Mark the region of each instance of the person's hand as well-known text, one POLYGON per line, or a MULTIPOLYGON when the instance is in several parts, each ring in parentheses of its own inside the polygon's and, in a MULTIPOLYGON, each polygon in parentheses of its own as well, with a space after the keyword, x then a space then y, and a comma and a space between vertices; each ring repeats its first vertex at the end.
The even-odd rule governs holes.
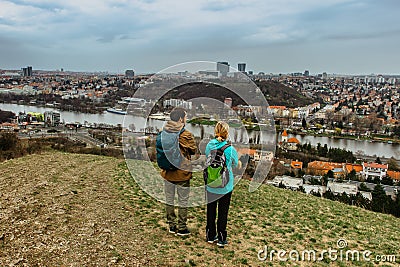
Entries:
POLYGON ((238 159, 237 169, 241 169, 242 167, 242 162, 239 160, 238 159))

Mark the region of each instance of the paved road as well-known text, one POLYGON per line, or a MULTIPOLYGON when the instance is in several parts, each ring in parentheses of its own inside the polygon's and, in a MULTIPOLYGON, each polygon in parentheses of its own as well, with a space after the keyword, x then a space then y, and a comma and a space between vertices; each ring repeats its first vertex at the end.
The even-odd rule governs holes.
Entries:
POLYGON ((85 143, 90 146, 99 146, 104 143, 103 142, 90 136, 87 130, 82 130, 78 131, 63 131, 55 133, 49 133, 44 131, 34 132, 30 132, 29 134, 21 133, 18 134, 18 137, 22 139, 35 138, 56 137, 64 137, 74 141, 79 141, 85 143))

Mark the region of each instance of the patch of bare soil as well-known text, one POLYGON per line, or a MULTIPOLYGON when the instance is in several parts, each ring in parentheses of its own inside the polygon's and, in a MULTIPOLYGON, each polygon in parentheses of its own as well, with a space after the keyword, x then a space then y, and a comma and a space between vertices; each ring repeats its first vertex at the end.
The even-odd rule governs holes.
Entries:
POLYGON ((116 166, 124 161, 107 157, 88 155, 53 153, 33 155, 0 163, 0 266, 153 266, 157 265, 141 248, 141 242, 146 239, 146 234, 135 221, 133 208, 120 199, 118 191, 113 184, 113 178, 116 174, 116 166))

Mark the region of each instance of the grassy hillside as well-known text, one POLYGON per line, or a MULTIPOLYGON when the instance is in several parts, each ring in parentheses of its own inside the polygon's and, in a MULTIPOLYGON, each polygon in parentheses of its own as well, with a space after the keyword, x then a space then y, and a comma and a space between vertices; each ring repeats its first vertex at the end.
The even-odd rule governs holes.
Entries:
MULTIPOLYGON (((355 262, 331 262, 327 259, 318 263, 300 262, 258 261, 256 252, 268 244, 269 249, 293 250, 313 249, 319 251, 337 248, 336 242, 340 237, 347 240, 349 250, 372 250, 371 260, 377 254, 396 254, 399 262, 400 254, 399 218, 372 212, 331 201, 264 185, 255 193, 247 193, 248 181, 241 181, 235 189, 229 216, 228 231, 230 244, 222 249, 205 242, 205 207, 190 208, 189 226, 193 234, 185 239, 168 234, 164 216, 163 205, 151 198, 139 188, 133 180, 123 160, 99 156, 49 152, 38 155, 33 155, 0 163, 0 261, 0 266, 192 266, 373 266, 377 263, 355 262)), ((151 168, 150 163, 137 161, 137 175, 142 175, 151 168)), ((201 183, 201 176, 197 175, 192 183, 201 183)), ((393 263, 385 266, 399 266, 393 263)))

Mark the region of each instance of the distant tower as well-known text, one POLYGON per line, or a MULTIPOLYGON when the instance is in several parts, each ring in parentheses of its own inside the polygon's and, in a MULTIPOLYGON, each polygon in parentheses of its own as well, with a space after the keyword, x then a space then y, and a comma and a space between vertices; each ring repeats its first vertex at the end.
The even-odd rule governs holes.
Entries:
POLYGON ((32 66, 28 66, 27 69, 28 75, 26 76, 31 77, 33 73, 32 70, 32 66))
POLYGON ((247 71, 246 70, 246 63, 238 63, 238 71, 243 72, 247 71))
POLYGON ((229 68, 230 66, 228 62, 217 62, 217 72, 218 70, 221 74, 221 76, 227 76, 228 71, 229 73, 229 68))
POLYGON ((22 72, 22 74, 25 78, 28 74, 28 72, 27 68, 21 68, 22 72))
POLYGON ((132 70, 126 70, 125 72, 125 76, 127 77, 131 77, 130 78, 134 77, 134 71, 132 70))
POLYGON ((309 75, 309 70, 305 70, 304 72, 304 76, 308 77, 309 75))
POLYGON ((282 142, 287 142, 288 140, 288 135, 286 130, 284 130, 282 134, 282 142))
POLYGON ((26 77, 31 77, 32 75, 32 66, 27 66, 29 67, 21 68, 23 76, 26 77))
POLYGON ((323 80, 327 80, 327 78, 328 76, 326 72, 323 72, 322 76, 323 80))

